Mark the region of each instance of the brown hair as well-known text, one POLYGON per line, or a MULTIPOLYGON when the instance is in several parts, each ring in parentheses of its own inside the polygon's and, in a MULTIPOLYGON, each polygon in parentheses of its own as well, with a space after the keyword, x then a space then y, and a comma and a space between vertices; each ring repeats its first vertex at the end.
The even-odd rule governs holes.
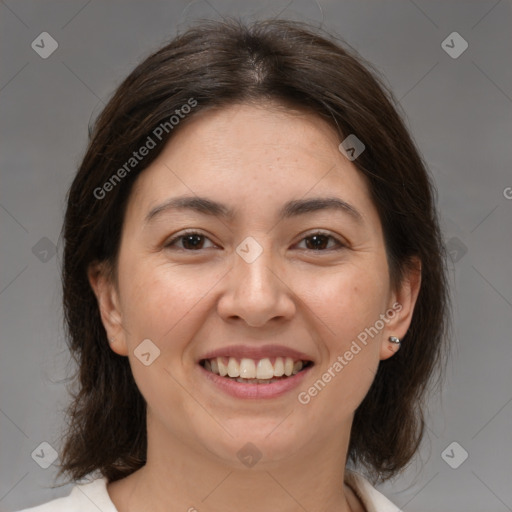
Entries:
POLYGON ((68 412, 69 426, 61 458, 61 471, 76 480, 96 470, 112 481, 125 477, 146 463, 146 404, 134 381, 127 358, 117 355, 110 349, 97 304, 86 274, 92 262, 105 261, 115 271, 125 208, 136 176, 152 163, 175 130, 168 127, 154 149, 99 198, 97 192, 147 140, 148 136, 191 100, 197 103, 182 124, 202 109, 244 102, 275 101, 282 105, 311 111, 331 124, 342 139, 354 133, 367 147, 353 163, 366 178, 382 223, 392 283, 399 283, 403 272, 416 256, 421 261, 422 283, 411 325, 398 353, 381 363, 371 388, 355 414, 348 455, 351 462, 365 466, 369 475, 383 481, 402 469, 416 452, 424 430, 423 402, 427 386, 442 365, 448 306, 443 248, 434 204, 433 187, 421 158, 393 103, 392 96, 360 57, 333 38, 301 23, 282 20, 260 21, 247 25, 235 20, 219 22, 209 21, 198 23, 145 60, 121 84, 95 123, 87 152, 70 189, 64 226, 63 299, 70 349, 78 365, 77 390, 68 412))

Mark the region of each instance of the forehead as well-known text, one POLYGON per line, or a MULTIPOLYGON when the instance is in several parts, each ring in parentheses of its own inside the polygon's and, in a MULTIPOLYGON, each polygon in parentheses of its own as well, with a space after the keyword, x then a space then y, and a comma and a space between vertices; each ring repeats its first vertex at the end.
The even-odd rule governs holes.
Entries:
MULTIPOLYGON (((243 161, 246 165, 251 161, 256 165, 266 165, 279 162, 283 167, 300 159, 314 160, 325 165, 341 155, 337 149, 339 137, 331 126, 319 117, 309 112, 285 107, 276 103, 269 102, 261 105, 245 104, 238 104, 202 111, 193 116, 168 144, 167 149, 174 153, 180 153, 180 146, 187 145, 186 150, 194 148, 202 153, 188 153, 187 157, 193 161, 201 157, 228 162, 243 161), (257 160, 250 160, 256 156, 257 160)), ((185 156, 182 151, 180 157, 185 156)))
POLYGON ((233 204, 233 209, 249 209, 254 213, 262 208, 280 208, 285 201, 312 196, 327 196, 340 195, 358 204, 364 216, 372 208, 366 179, 339 150, 340 137, 330 125, 314 114, 271 105, 259 106, 242 104, 195 113, 175 134, 158 157, 138 178, 132 193, 131 207, 146 211, 172 196, 187 194, 215 198, 221 202, 233 204))

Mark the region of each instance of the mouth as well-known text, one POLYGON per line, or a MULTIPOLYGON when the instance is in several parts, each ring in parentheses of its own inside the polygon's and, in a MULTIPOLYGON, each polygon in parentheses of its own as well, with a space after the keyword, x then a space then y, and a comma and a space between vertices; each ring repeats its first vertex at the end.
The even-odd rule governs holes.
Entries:
POLYGON ((307 377, 315 363, 309 355, 294 349, 288 346, 271 344, 263 345, 244 345, 240 344, 222 348, 203 354, 197 361, 197 367, 200 371, 199 375, 205 378, 209 388, 238 399, 273 399, 286 395, 299 386, 307 377))
POLYGON ((295 376, 305 371, 313 365, 313 361, 297 358, 280 356, 257 359, 220 356, 201 360, 198 362, 206 371, 225 379, 243 384, 248 384, 267 385, 293 378, 295 376))

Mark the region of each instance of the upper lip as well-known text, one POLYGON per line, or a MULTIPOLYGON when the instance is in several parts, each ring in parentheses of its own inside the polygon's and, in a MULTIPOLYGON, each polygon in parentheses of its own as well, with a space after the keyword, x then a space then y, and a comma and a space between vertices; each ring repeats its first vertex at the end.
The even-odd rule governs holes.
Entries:
POLYGON ((256 360, 260 360, 265 358, 278 357, 289 357, 295 360, 312 361, 312 358, 308 355, 292 348, 280 345, 271 344, 271 345, 254 346, 244 345, 238 345, 228 346, 207 352, 200 357, 199 361, 207 359, 212 359, 218 357, 232 357, 240 359, 245 358, 256 360))

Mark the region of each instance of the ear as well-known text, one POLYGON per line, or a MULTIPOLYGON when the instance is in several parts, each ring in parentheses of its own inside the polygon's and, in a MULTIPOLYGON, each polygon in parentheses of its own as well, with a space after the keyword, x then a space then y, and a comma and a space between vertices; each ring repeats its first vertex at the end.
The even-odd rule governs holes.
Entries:
POLYGON ((388 319, 381 344, 380 357, 381 360, 387 359, 393 355, 397 350, 397 345, 389 342, 389 337, 394 336, 401 340, 406 334, 412 320, 414 310, 421 286, 421 261, 417 258, 413 258, 405 270, 402 280, 397 289, 392 293, 388 311, 385 313, 388 319))
POLYGON ((101 318, 112 350, 120 355, 127 356, 128 352, 125 333, 122 322, 122 312, 120 306, 118 291, 110 272, 106 264, 102 263, 94 263, 89 266, 88 273, 88 278, 97 300, 101 318))

